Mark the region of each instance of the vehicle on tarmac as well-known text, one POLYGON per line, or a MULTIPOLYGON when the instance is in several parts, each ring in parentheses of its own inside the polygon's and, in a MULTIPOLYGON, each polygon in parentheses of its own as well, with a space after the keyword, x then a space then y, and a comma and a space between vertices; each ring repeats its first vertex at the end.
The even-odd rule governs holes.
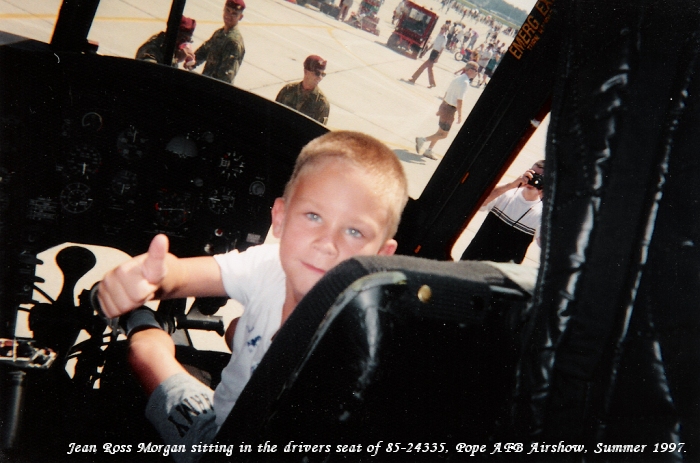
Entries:
POLYGON ((371 33, 379 36, 380 30, 378 26, 379 18, 377 14, 382 4, 381 0, 362 0, 357 11, 351 14, 347 22, 357 28, 371 33))
MULTIPOLYGON (((96 249, 111 248, 130 256, 144 253, 155 234, 168 235, 171 253, 185 257, 240 251, 263 242, 271 224, 270 209, 282 193, 301 147, 329 129, 293 110, 232 85, 170 66, 185 0, 173 0, 165 34, 171 51, 159 64, 106 55, 88 38, 99 0, 63 1, 50 43, 1 34, 0 57, 0 461, 135 462, 167 461, 179 452, 202 451, 201 461, 484 461, 510 461, 566 453, 567 461, 700 461, 700 354, 698 189, 700 130, 700 10, 687 8, 687 0, 659 2, 555 2, 538 0, 420 196, 409 200, 396 235, 398 255, 352 258, 326 273, 283 324, 213 441, 184 448, 164 444, 144 417, 146 398, 127 365, 127 341, 119 322, 102 317, 85 280, 96 264, 96 249), (551 118, 543 185, 542 255, 539 270, 504 262, 451 261, 450 248, 548 112, 551 118), (29 324, 29 337, 15 334, 20 321, 29 324), (42 289, 45 282, 61 288, 55 296, 42 289), (51 262, 39 258, 45 251, 58 248, 51 262), (53 268, 49 283, 38 271, 53 268)), ((194 348, 194 332, 225 333, 218 299, 156 301, 155 311, 173 330, 177 358, 204 383, 215 386, 231 353, 194 348)), ((438 17, 416 4, 412 9, 427 19, 422 38, 438 17)), ((395 153, 416 164, 422 159, 399 149, 395 153)), ((399 114, 391 122, 410 124, 412 114, 399 114)), ((188 418, 197 410, 181 407, 177 412, 188 418)))
POLYGON ((422 55, 427 50, 430 38, 433 31, 438 20, 438 15, 430 9, 408 0, 406 0, 403 12, 397 20, 395 28, 387 42, 387 46, 403 53, 415 59, 422 55))

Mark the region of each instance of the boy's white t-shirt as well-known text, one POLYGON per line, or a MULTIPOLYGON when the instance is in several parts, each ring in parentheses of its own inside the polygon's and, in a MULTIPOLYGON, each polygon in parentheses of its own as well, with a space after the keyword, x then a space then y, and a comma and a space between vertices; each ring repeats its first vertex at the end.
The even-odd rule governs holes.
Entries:
POLYGON ((220 427, 226 419, 243 389, 270 346, 273 337, 281 325, 283 304, 285 299, 285 286, 286 278, 280 262, 278 244, 264 244, 252 247, 243 252, 234 251, 224 254, 214 256, 220 267, 225 290, 229 297, 238 301, 243 305, 244 311, 237 324, 233 340, 233 351, 229 362, 222 372, 221 381, 214 392, 214 409, 216 413, 216 424, 220 427))

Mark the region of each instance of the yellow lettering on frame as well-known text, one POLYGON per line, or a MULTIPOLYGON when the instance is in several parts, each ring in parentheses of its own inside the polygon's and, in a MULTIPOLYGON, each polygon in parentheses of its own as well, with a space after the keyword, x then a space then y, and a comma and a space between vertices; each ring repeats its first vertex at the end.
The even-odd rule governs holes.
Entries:
POLYGON ((543 16, 547 16, 551 11, 551 9, 553 1, 547 0, 540 0, 535 4, 535 9, 540 12, 543 16))

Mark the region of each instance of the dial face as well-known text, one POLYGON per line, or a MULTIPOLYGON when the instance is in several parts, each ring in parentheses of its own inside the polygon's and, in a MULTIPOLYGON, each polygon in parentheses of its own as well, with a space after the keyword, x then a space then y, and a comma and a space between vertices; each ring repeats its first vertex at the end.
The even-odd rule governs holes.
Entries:
POLYGON ((69 151, 66 166, 67 171, 69 175, 74 176, 87 177, 98 172, 102 161, 100 152, 93 147, 86 144, 75 146, 69 151))
POLYGON ((101 115, 95 112, 88 112, 82 116, 81 120, 81 124, 83 128, 87 129, 88 131, 92 131, 97 132, 102 128, 103 124, 103 120, 101 115))
POLYGON ((88 211, 92 205, 93 201, 91 194, 91 190, 89 186, 79 182, 75 182, 67 185, 61 192, 60 199, 63 209, 72 214, 78 214, 88 211))
POLYGON ((234 178, 239 178, 242 174, 245 167, 245 163, 243 155, 238 154, 234 151, 228 152, 219 158, 219 162, 217 167, 219 171, 219 174, 227 180, 234 178))
POLYGON ((206 131, 202 133, 201 137, 200 137, 203 142, 209 143, 213 143, 214 139, 214 135, 213 133, 209 131, 206 131))
POLYGON ((149 140, 145 134, 133 126, 130 126, 118 134, 117 141, 117 148, 118 152, 124 159, 131 160, 136 160, 141 159, 146 152, 147 145, 149 140))
POLYGON ((120 196, 125 196, 133 192, 137 185, 137 174, 127 170, 119 170, 112 179, 110 187, 112 192, 120 196))
POLYGON ((163 189, 157 192, 156 202, 154 206, 156 214, 155 219, 157 225, 169 228, 176 228, 187 222, 192 214, 191 203, 191 197, 189 193, 176 192, 163 189))
POLYGON ((232 213, 234 209, 235 197, 234 191, 231 188, 223 187, 212 190, 207 200, 209 209, 214 213, 218 215, 222 215, 232 213))
POLYGON ((249 192, 251 195, 258 196, 264 196, 266 189, 265 184, 261 181, 257 180, 253 182, 252 182, 249 188, 249 192))

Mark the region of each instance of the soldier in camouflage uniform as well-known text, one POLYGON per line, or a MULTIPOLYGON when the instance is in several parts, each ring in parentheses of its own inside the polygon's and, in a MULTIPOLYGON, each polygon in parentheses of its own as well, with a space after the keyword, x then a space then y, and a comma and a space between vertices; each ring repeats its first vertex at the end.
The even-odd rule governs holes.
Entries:
POLYGON ((276 101, 294 109, 314 119, 323 124, 326 124, 329 114, 330 106, 328 100, 318 86, 318 85, 325 75, 327 61, 316 55, 310 55, 304 62, 304 76, 301 82, 287 84, 281 89, 276 98, 276 101))
MULTIPOLYGON (((176 42, 175 51, 171 65, 176 68, 180 62, 194 60, 194 55, 189 46, 192 40, 192 36, 196 26, 196 20, 182 16, 176 42)), ((153 36, 138 49, 136 55, 136 59, 157 63, 162 63, 164 59, 165 39, 166 33, 163 31, 153 36)))
POLYGON ((202 74, 228 83, 232 84, 243 60, 245 52, 244 40, 237 25, 242 18, 245 5, 244 0, 227 0, 223 12, 224 27, 215 31, 211 38, 201 45, 195 52, 195 62, 186 65, 186 69, 192 69, 206 61, 202 74))

